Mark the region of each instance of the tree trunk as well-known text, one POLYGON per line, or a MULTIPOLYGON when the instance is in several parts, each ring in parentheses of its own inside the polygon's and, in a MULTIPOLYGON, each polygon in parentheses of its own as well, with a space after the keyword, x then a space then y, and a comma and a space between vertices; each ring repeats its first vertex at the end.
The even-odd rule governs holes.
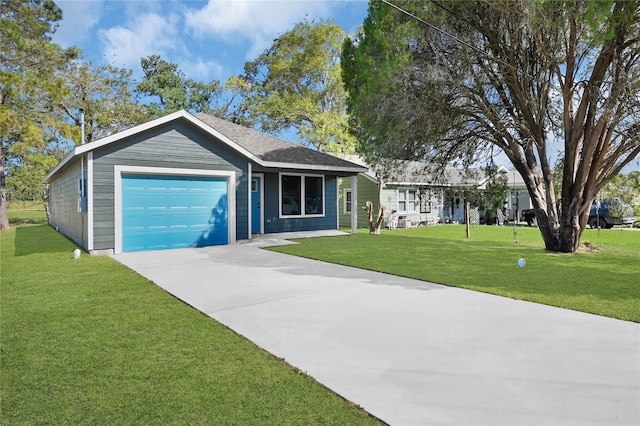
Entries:
POLYGON ((575 252, 578 248, 581 240, 582 230, 579 225, 575 224, 568 223, 566 224, 562 224, 560 228, 559 242, 560 244, 558 251, 566 253, 571 253, 575 252))
POLYGON ((369 233, 376 235, 380 234, 380 230, 383 219, 384 209, 381 204, 375 222, 373 218, 373 204, 371 201, 367 201, 363 206, 363 210, 367 213, 369 233))
POLYGON ((6 196, 5 171, 5 158, 4 154, 0 154, 0 230, 9 229, 9 224, 7 210, 6 196))
POLYGON ((570 207, 562 211, 558 222, 548 215, 546 209, 542 209, 536 204, 536 200, 532 199, 539 229, 547 250, 556 252, 573 253, 579 248, 582 234, 588 217, 588 213, 582 215, 570 207))

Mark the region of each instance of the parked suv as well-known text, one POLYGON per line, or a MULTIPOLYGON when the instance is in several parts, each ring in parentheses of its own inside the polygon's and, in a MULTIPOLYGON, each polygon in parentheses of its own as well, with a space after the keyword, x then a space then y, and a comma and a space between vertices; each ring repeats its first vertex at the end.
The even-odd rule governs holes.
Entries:
POLYGON ((615 225, 622 225, 631 226, 636 220, 633 208, 617 200, 602 201, 597 213, 596 210, 596 202, 593 203, 590 212, 588 223, 591 228, 611 228, 615 225))

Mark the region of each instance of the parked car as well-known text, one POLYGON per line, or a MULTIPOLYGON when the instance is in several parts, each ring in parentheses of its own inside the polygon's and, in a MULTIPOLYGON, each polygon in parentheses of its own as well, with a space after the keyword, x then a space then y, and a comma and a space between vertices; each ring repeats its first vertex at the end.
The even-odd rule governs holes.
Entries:
POLYGON ((620 225, 631 226, 636 220, 633 208, 617 200, 608 200, 600 203, 600 207, 598 210, 595 200, 590 211, 588 223, 591 228, 611 228, 616 225, 620 225))
POLYGON ((520 220, 522 221, 526 221, 528 225, 529 226, 533 226, 535 218, 535 214, 534 209, 524 209, 521 211, 521 215, 520 220))
MULTIPOLYGON (((633 208, 617 200, 603 201, 600 205, 599 210, 596 215, 596 203, 594 202, 591 208, 588 223, 591 228, 605 228, 609 229, 616 225, 632 226, 636 219, 633 208)), ((529 226, 533 225, 535 217, 534 209, 525 209, 521 211, 521 221, 526 221, 529 226)))

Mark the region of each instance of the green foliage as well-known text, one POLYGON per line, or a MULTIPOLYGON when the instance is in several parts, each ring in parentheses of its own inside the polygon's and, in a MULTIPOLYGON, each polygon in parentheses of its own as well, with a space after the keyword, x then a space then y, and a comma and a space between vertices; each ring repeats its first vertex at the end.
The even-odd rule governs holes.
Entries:
POLYGON ((348 130, 346 111, 346 94, 341 84, 340 49, 344 36, 341 27, 330 22, 303 22, 295 25, 293 29, 283 34, 274 41, 273 45, 254 61, 245 64, 245 73, 243 77, 250 86, 251 92, 247 102, 247 112, 253 118, 263 131, 275 133, 296 130, 299 142, 311 145, 321 151, 341 153, 353 153, 355 140, 348 130))
POLYGON ((625 203, 636 207, 640 207, 640 171, 635 171, 627 174, 619 174, 604 186, 600 194, 605 199, 618 199, 625 203))
POLYGON ((457 162, 466 167, 479 162, 491 163, 494 155, 504 153, 523 178, 533 203, 541 233, 549 250, 569 252, 577 251, 591 201, 604 185, 640 154, 640 105, 637 101, 640 84, 640 68, 637 45, 640 29, 638 1, 587 2, 520 1, 465 2, 455 1, 423 2, 399 0, 392 7, 385 3, 372 1, 362 31, 355 40, 345 43, 342 56, 343 78, 349 94, 348 104, 353 130, 363 144, 359 150, 373 165, 385 158, 420 160, 442 166, 457 162), (557 137, 564 141, 560 171, 561 196, 557 196, 553 167, 549 162, 551 145, 557 137))
POLYGON ((66 84, 64 70, 68 62, 78 56, 78 50, 74 48, 64 50, 59 45, 52 43, 50 34, 54 32, 61 15, 61 10, 51 0, 21 0, 13 1, 3 0, 0 18, 0 34, 3 46, 0 52, 0 134, 2 140, 2 148, 3 160, 10 160, 15 155, 37 152, 45 152, 51 143, 55 143, 59 136, 66 137, 71 134, 70 127, 56 115, 52 113, 63 98, 69 94, 70 90, 66 84))
POLYGON ((46 202, 47 198, 47 190, 42 181, 47 174, 58 163, 55 157, 38 153, 32 153, 25 156, 19 164, 12 164, 8 167, 6 180, 7 190, 7 199, 10 201, 16 200, 25 201, 33 201, 46 202))
MULTIPOLYGON (((349 95, 347 100, 348 110, 352 120, 351 127, 359 142, 358 151, 372 165, 387 159, 418 160, 432 161, 435 155, 444 151, 458 154, 444 145, 439 146, 447 131, 455 125, 455 115, 440 112, 438 107, 443 107, 454 101, 444 86, 440 84, 439 71, 429 64, 421 63, 417 66, 415 48, 424 53, 418 41, 424 30, 416 22, 405 18, 388 5, 381 2, 370 2, 369 13, 359 34, 353 39, 347 38, 343 44, 341 65, 343 73, 343 81, 349 95)), ((438 14, 429 12, 431 17, 437 19, 438 14)), ((466 146, 474 146, 469 139, 466 146)), ((447 161, 458 157, 450 155, 447 161)))
POLYGON ((136 91, 139 95, 154 97, 158 97, 158 102, 149 103, 147 107, 149 116, 156 118, 169 113, 183 109, 188 109, 188 102, 189 100, 187 82, 185 76, 178 68, 177 64, 170 63, 162 59, 157 55, 153 55, 146 58, 141 58, 141 66, 144 73, 144 79, 137 84, 136 91))
POLYGON ((532 228, 517 228, 518 245, 513 242, 513 228, 477 225, 471 227, 471 238, 467 239, 464 225, 443 225, 392 231, 382 230, 381 235, 371 236, 365 233, 343 237, 331 237, 296 240, 299 244, 270 248, 276 251, 437 283, 626 320, 640 322, 640 292, 637 287, 640 274, 640 233, 634 230, 584 230, 584 239, 590 246, 572 255, 546 251, 539 232, 532 228), (526 268, 518 267, 518 258, 526 259, 526 268))
POLYGON ((465 192, 465 199, 469 200, 471 205, 487 211, 491 217, 494 217, 497 209, 502 208, 504 203, 509 186, 506 174, 500 173, 495 168, 487 168, 485 172, 490 176, 482 189, 467 189, 465 192))
MULTIPOLYGON (((85 110, 85 141, 90 142, 138 124, 146 119, 143 107, 133 101, 131 91, 131 71, 108 65, 94 65, 81 59, 78 48, 63 49, 50 40, 63 13, 51 0, 3 0, 0 18, 0 33, 3 44, 0 56, 0 136, 2 140, 1 175, 6 168, 9 199, 46 201, 46 191, 40 181, 76 144, 80 144, 80 108, 85 110)), ((3 200, 5 185, 4 178, 2 182, 3 200)))
POLYGON ((141 59, 141 65, 145 75, 143 80, 138 83, 135 90, 139 96, 151 98, 158 101, 147 102, 146 107, 148 116, 155 118, 183 109, 193 112, 202 112, 212 114, 221 118, 228 119, 238 124, 249 125, 253 122, 244 114, 244 103, 249 87, 247 83, 236 76, 232 76, 223 87, 220 82, 216 80, 206 83, 188 79, 176 64, 165 61, 158 54, 141 59))
POLYGON ((40 181, 74 145, 80 143, 80 108, 85 109, 86 141, 91 141, 139 123, 144 120, 143 109, 132 101, 130 90, 131 71, 116 68, 110 65, 94 66, 79 59, 80 53, 77 48, 63 49, 51 41, 51 34, 55 31, 62 12, 52 1, 28 0, 2 1, 2 12, 0 20, 0 32, 4 46, 0 53, 0 136, 2 140, 2 175, 6 167, 9 199, 46 201, 46 190, 40 181))
POLYGON ((85 142, 91 142, 142 123, 147 119, 144 107, 136 102, 133 98, 131 89, 133 85, 131 70, 118 68, 112 65, 95 65, 89 61, 77 61, 69 62, 66 73, 66 80, 71 90, 70 94, 60 103, 59 113, 62 119, 73 125, 73 140, 76 144, 80 144, 81 134, 80 130, 81 118, 80 109, 84 109, 85 133, 85 142))
POLYGON ((0 10, 0 39, 2 46, 0 52, 0 230, 9 227, 6 213, 5 170, 9 164, 17 164, 28 155, 43 154, 55 149, 60 137, 67 137, 71 134, 69 126, 52 113, 61 99, 69 93, 62 70, 68 61, 78 56, 78 52, 76 48, 64 49, 51 42, 51 36, 61 18, 61 11, 52 0, 2 0, 0 10))
POLYGON ((48 226, 22 226, 1 233, 0 256, 2 274, 1 327, 2 370, 0 385, 2 397, 2 423, 7 425, 36 424, 143 424, 290 425, 313 424, 355 425, 380 424, 366 413, 220 324, 180 301, 109 257, 83 255, 78 259, 73 258, 74 245, 48 226))

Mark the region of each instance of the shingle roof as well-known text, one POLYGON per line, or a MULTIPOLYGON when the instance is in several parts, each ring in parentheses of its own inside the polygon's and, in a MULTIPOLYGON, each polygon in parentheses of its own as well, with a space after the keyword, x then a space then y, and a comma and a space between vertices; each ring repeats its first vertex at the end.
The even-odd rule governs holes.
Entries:
POLYGON ((286 141, 259 132, 206 114, 200 113, 195 116, 183 110, 181 110, 117 133, 93 142, 75 147, 45 178, 43 182, 48 183, 68 164, 78 157, 94 150, 120 141, 124 139, 164 124, 181 119, 189 121, 214 137, 221 138, 223 142, 265 167, 310 170, 320 170, 351 174, 367 171, 366 167, 286 141))
POLYGON ((380 171, 386 178, 387 183, 422 184, 453 186, 462 186, 477 185, 483 179, 484 175, 479 169, 461 170, 451 166, 440 167, 422 162, 414 161, 390 160, 380 165, 380 171))
MULTIPOLYGON (((444 168, 423 162, 404 160, 385 160, 368 170, 367 174, 376 179, 378 175, 384 177, 385 184, 419 185, 452 186, 466 186, 477 187, 484 184, 491 176, 485 168, 458 169, 450 165, 445 166, 444 168)), ((508 171, 502 166, 497 172, 504 173, 508 178, 508 183, 513 186, 513 182, 516 181, 516 186, 524 186, 521 176, 515 171, 508 171)), ((349 161, 366 166, 364 160, 359 157, 350 157, 349 161)))
POLYGON ((312 166, 323 166, 352 168, 361 166, 339 158, 290 142, 260 132, 204 113, 196 113, 195 117, 260 159, 266 162, 275 163, 288 163, 312 166))

